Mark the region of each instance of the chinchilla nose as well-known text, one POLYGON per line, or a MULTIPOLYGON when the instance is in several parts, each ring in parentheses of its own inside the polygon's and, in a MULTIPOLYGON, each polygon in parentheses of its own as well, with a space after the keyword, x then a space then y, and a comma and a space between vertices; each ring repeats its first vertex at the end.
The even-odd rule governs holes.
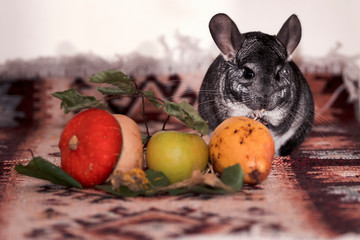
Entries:
POLYGON ((258 77, 253 83, 252 86, 254 91, 260 95, 264 97, 270 97, 273 92, 274 92, 274 88, 273 83, 274 85, 274 80, 267 74, 263 74, 263 75, 258 77))
POLYGON ((265 87, 264 85, 258 93, 265 99, 267 99, 271 97, 274 92, 274 90, 271 86, 267 86, 267 84, 265 87))

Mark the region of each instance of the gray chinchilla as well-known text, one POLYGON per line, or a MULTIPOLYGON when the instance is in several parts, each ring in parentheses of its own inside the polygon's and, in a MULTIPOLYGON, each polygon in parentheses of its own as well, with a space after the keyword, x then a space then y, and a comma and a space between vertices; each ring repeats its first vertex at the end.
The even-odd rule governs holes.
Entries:
POLYGON ((314 118, 314 104, 312 94, 307 82, 297 66, 290 58, 301 39, 301 25, 296 15, 290 16, 276 36, 269 35, 259 32, 240 33, 234 22, 225 14, 220 13, 214 16, 209 23, 210 32, 221 53, 210 66, 203 80, 199 95, 199 113, 208 122, 211 129, 215 129, 223 120, 232 116, 244 116, 252 118, 256 117, 269 128, 274 140, 276 155, 284 156, 290 154, 292 150, 302 143, 311 130, 314 118))

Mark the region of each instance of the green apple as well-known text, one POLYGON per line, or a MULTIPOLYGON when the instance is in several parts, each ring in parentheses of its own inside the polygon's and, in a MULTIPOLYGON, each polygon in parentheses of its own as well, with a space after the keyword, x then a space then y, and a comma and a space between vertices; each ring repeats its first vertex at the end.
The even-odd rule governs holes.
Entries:
POLYGON ((192 171, 197 170, 203 171, 207 167, 208 161, 208 147, 205 141, 198 134, 173 131, 159 131, 152 136, 148 143, 146 151, 146 160, 148 168, 153 170, 162 172, 172 183, 178 182, 191 177, 192 171))

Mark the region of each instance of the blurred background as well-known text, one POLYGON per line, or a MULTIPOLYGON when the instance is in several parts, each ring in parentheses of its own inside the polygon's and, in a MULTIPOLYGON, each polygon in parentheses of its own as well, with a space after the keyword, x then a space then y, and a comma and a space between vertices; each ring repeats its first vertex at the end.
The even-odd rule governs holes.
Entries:
POLYGON ((0 0, 0 64, 10 60, 21 58, 26 60, 41 57, 71 55, 82 53, 90 53, 108 59, 113 59, 118 55, 138 53, 153 57, 164 57, 167 53, 161 42, 165 41, 171 47, 175 47, 178 39, 182 36, 191 37, 201 49, 216 51, 208 30, 208 22, 213 15, 219 12, 227 13, 235 21, 242 32, 253 31, 261 31, 271 34, 276 34, 286 19, 293 13, 297 14, 302 24, 303 30, 303 37, 297 53, 306 56, 323 56, 339 42, 342 46, 340 51, 345 54, 353 55, 359 53, 360 33, 360 1, 354 0, 304 0, 300 1, 292 0, 249 1, 243 0, 133 0, 129 1, 119 0, 100 1, 96 0, 46 0, 0 0))
MULTIPOLYGON (((84 94, 93 95, 97 93, 94 87, 86 81, 92 74, 105 70, 112 69, 120 70, 134 77, 143 90, 154 91, 158 96, 175 101, 185 99, 196 107, 197 96, 203 76, 211 63, 219 53, 209 33, 208 24, 212 16, 220 12, 228 14, 234 21, 241 32, 260 31, 275 35, 291 14, 297 14, 302 24, 302 39, 294 54, 293 58, 307 77, 316 98, 316 108, 320 114, 335 106, 334 102, 341 100, 334 111, 338 118, 345 118, 337 112, 344 109, 344 104, 351 104, 348 112, 354 112, 360 121, 360 66, 359 62, 360 50, 360 0, 301 0, 254 0, 250 1, 240 0, 108 0, 104 1, 92 0, 0 0, 0 127, 19 126, 25 123, 35 123, 48 119, 59 120, 60 124, 64 123, 63 113, 59 110, 59 102, 50 95, 54 92, 74 88, 84 94)), ((112 111, 128 114, 138 121, 143 121, 139 113, 142 104, 135 100, 123 99, 108 103, 112 111)), ((151 118, 157 120, 167 118, 158 114, 150 108, 151 118)))

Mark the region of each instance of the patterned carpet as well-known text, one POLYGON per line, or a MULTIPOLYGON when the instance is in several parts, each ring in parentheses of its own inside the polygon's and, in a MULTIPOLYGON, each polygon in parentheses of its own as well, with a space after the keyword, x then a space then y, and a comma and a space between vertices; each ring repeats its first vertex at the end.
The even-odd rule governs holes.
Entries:
MULTIPOLYGON (((29 149, 37 156, 41 156, 54 163, 59 164, 60 154, 57 146, 60 133, 65 123, 71 116, 65 116, 58 109, 60 103, 50 96, 51 92, 66 88, 75 83, 85 92, 91 90, 91 86, 81 85, 82 80, 54 79, 28 79, 0 83, 0 91, 4 93, 1 100, 2 108, 9 112, 6 118, 2 115, 0 119, 0 205, 1 239, 360 239, 360 128, 354 117, 352 105, 346 102, 347 97, 345 92, 339 96, 332 106, 321 115, 317 115, 312 133, 300 148, 287 157, 275 158, 270 175, 263 183, 254 187, 246 186, 236 194, 220 196, 192 194, 174 196, 121 198, 110 195, 99 190, 90 189, 82 190, 58 186, 42 180, 35 179, 17 174, 14 170, 14 166, 19 163, 26 163, 32 158, 29 149), (17 99, 12 111, 7 103, 12 98, 17 99)), ((162 80, 151 77, 140 79, 144 84, 143 89, 150 86, 163 96, 173 96, 175 101, 180 97, 196 102, 196 87, 190 88, 179 83, 182 78, 190 79, 198 76, 173 76, 162 80)), ((317 109, 321 108, 330 98, 332 93, 341 83, 341 79, 333 75, 308 75, 315 98, 317 109)), ((138 103, 124 104, 113 102, 113 109, 124 112, 141 122, 137 113, 138 103)), ((152 113, 150 108, 150 117, 155 120, 149 127, 156 130, 164 116, 152 113)))

